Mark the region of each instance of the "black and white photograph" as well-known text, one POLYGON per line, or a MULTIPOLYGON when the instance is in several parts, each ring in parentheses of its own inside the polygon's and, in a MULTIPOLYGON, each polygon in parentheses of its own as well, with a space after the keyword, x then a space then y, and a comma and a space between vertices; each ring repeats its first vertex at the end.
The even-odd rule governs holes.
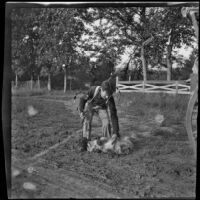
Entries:
POLYGON ((5 2, 4 64, 3 71, 2 106, 3 143, 4 149, 7 195, 9 199, 69 199, 94 199, 101 198, 108 199, 113 198, 122 199, 187 198, 196 199, 197 187, 197 135, 198 105, 198 73, 199 11, 199 2, 129 2, 117 1, 91 2, 5 2))

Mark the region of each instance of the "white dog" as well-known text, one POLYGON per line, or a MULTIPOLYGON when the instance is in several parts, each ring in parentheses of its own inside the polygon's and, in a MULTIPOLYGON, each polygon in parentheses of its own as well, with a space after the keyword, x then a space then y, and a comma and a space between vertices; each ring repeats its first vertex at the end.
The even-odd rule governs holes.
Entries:
POLYGON ((91 152, 96 151, 104 152, 104 153, 108 152, 112 152, 118 154, 126 154, 130 152, 133 148, 134 147, 133 142, 133 138, 127 136, 121 139, 117 138, 117 135, 114 134, 111 138, 101 137, 100 139, 96 139, 92 141, 89 141, 87 145, 87 151, 91 152))

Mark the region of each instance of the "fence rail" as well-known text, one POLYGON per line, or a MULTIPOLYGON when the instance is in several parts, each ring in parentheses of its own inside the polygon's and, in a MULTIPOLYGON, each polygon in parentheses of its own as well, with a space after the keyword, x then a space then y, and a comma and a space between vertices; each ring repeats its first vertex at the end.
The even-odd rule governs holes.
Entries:
POLYGON ((190 85, 184 81, 155 81, 151 80, 147 81, 119 81, 117 76, 116 82, 116 86, 118 91, 123 92, 136 92, 155 93, 163 93, 182 94, 190 94, 190 85))

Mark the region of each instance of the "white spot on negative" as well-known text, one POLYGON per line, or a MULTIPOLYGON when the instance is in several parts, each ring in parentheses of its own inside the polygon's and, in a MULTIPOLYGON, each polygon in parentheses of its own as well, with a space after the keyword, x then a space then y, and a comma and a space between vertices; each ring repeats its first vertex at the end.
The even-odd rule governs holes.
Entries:
POLYGON ((28 106, 28 112, 29 116, 33 116, 37 114, 39 112, 32 106, 28 106))
POLYGON ((20 173, 20 171, 16 169, 13 169, 12 172, 12 177, 15 177, 19 175, 20 173))
POLYGON ((160 124, 164 121, 164 116, 160 114, 157 114, 155 117, 155 121, 160 124))
POLYGON ((29 190, 36 190, 36 186, 32 183, 30 182, 26 182, 23 184, 23 188, 29 190))

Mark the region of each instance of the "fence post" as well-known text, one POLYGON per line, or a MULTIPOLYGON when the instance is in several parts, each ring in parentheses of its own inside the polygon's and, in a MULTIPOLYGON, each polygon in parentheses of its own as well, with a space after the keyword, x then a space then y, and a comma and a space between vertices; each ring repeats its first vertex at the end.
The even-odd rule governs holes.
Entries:
POLYGON ((38 89, 40 89, 40 79, 38 74, 38 89))
POLYGON ((17 89, 18 85, 18 75, 16 73, 15 82, 15 86, 17 89))
POLYGON ((116 91, 117 89, 116 93, 118 90, 118 82, 119 78, 120 77, 116 76, 116 91))
POLYGON ((176 81, 176 94, 178 94, 178 81, 176 81))
POLYGON ((143 92, 145 92, 145 81, 143 79, 143 92))

